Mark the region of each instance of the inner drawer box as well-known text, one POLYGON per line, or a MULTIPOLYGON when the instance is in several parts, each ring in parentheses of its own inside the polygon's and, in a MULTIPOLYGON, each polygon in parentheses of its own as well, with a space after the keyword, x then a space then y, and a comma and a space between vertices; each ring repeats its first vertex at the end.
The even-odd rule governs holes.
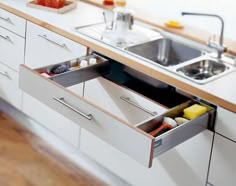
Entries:
POLYGON ((153 157, 157 156, 183 142, 210 127, 214 124, 215 109, 207 104, 207 105, 178 94, 172 87, 165 87, 170 91, 175 92, 168 99, 176 99, 175 93, 180 99, 179 103, 175 100, 166 102, 162 96, 157 96, 150 94, 151 86, 145 81, 134 81, 136 86, 132 82, 136 77, 127 73, 126 66, 112 60, 108 60, 98 55, 94 54, 73 60, 33 70, 24 65, 21 65, 20 74, 20 85, 21 89, 58 112, 70 119, 84 128, 142 164, 147 167, 151 167, 153 157), (199 117, 196 118, 156 136, 150 135, 150 130, 154 130, 155 128, 159 127, 165 117, 175 118, 183 115, 183 110, 196 103, 203 105, 207 108, 207 112, 199 117), (72 87, 85 81, 84 97, 78 95, 72 87), (66 72, 58 74, 51 74, 57 68, 66 72), (136 88, 143 83, 146 90, 136 88), (106 96, 99 96, 99 91, 105 93, 106 96), (87 66, 80 64, 88 61, 87 66), (60 66, 64 66, 68 70, 64 70, 60 66), (90 94, 85 92, 89 90, 90 94), (136 119, 130 119, 131 116, 136 119))

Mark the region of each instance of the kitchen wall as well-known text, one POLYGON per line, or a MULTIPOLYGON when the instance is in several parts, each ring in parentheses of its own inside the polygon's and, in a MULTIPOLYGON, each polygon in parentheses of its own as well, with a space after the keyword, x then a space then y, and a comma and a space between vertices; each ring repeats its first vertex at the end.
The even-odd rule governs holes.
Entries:
MULTIPOLYGON (((168 20, 176 20, 184 24, 187 24, 198 28, 204 30, 214 33, 218 35, 220 32, 220 23, 218 19, 207 17, 181 16, 181 11, 199 12, 206 13, 218 14, 218 15, 222 16, 225 22, 225 37, 236 40, 236 11, 235 0, 175 0, 127 0, 129 7, 142 14, 151 14, 154 19, 158 20, 161 18, 168 20)), ((103 0, 96 0, 101 2, 103 0)))

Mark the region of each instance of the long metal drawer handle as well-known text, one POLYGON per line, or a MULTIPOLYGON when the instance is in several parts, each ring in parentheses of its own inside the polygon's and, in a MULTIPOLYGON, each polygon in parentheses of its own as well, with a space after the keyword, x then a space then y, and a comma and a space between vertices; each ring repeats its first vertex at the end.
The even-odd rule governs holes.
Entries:
POLYGON ((157 112, 153 112, 135 103, 130 100, 130 98, 121 96, 120 99, 121 99, 126 102, 140 109, 141 110, 142 110, 147 113, 153 116, 156 116, 157 114, 157 112))
POLYGON ((12 20, 8 17, 6 18, 0 16, 0 19, 12 24, 13 24, 12 20))
POLYGON ((8 78, 9 78, 9 76, 7 72, 5 71, 0 71, 0 74, 8 78))
POLYGON ((66 44, 62 43, 64 44, 61 44, 48 38, 47 35, 42 35, 38 34, 38 36, 56 45, 62 48, 66 48, 65 49, 67 48, 66 44))
POLYGON ((0 35, 0 39, 1 38, 7 41, 12 43, 12 42, 9 36, 4 36, 0 35))
POLYGON ((91 119, 93 118, 91 114, 87 114, 89 115, 83 113, 77 109, 65 102, 65 99, 63 97, 59 98, 58 98, 54 96, 53 95, 53 99, 65 106, 70 109, 77 113, 85 118, 89 120, 93 120, 91 119))

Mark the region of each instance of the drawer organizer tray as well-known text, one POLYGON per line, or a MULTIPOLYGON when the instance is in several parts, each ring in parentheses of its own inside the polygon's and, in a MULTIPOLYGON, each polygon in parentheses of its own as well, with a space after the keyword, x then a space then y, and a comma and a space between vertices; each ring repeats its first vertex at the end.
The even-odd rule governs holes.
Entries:
MULTIPOLYGON (((146 86, 145 89, 142 93, 135 91, 131 88, 135 86, 126 86, 128 81, 134 78, 125 72, 126 66, 112 60, 108 60, 95 54, 93 54, 73 60, 57 64, 60 65, 67 65, 69 70, 59 74, 50 74, 55 65, 44 67, 37 69, 31 69, 24 65, 20 66, 20 88, 24 91, 79 125, 134 159, 146 167, 151 167, 153 158, 176 146, 208 128, 212 128, 214 124, 215 112, 215 108, 208 104, 197 101, 183 96, 185 99, 181 100, 181 103, 176 103, 172 106, 158 103, 158 99, 152 99, 156 95, 147 96, 152 90, 146 86), (164 117, 169 117, 174 118, 183 114, 183 110, 196 103, 207 107, 207 112, 199 117, 196 118, 156 136, 149 135, 150 130, 159 126, 162 122, 164 117), (85 83, 84 96, 82 97, 69 87, 80 83, 85 83), (73 66, 79 67, 81 60, 89 60, 94 57, 96 62, 85 67, 77 68, 73 66), (146 96, 143 92, 147 92, 146 96)), ((175 99, 175 97, 169 97, 165 99, 175 99)), ((174 91, 172 87, 169 91, 174 91)), ((144 80, 142 83, 147 84, 144 80)))

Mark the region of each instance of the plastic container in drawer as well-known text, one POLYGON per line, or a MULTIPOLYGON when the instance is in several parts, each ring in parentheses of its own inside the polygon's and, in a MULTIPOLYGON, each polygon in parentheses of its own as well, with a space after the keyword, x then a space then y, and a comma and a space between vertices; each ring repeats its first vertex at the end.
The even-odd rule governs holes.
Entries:
POLYGON ((125 72, 125 66, 117 62, 111 61, 94 54, 73 60, 33 70, 24 65, 21 66, 20 73, 20 88, 24 91, 76 123, 142 164, 147 167, 151 167, 153 157, 166 151, 183 142, 210 127, 214 124, 214 109, 206 104, 207 112, 199 117, 174 128, 168 128, 159 133, 155 136, 151 135, 151 131, 161 126, 165 116, 173 118, 183 116, 183 110, 188 107, 194 104, 203 104, 181 95, 174 91, 172 86, 166 90, 171 92, 170 94, 160 89, 156 92, 146 85, 146 82, 133 81, 134 77, 125 72), (82 82, 85 82, 84 91, 84 97, 79 96, 71 87, 82 82), (88 61, 88 65, 81 65, 84 60, 88 61), (157 95, 159 90, 163 95, 157 95), (171 97, 164 98, 166 95, 171 97), (144 86, 140 86, 143 82, 144 86), (167 103, 165 99, 169 99, 167 103), (149 94, 153 92, 156 94, 149 94))

